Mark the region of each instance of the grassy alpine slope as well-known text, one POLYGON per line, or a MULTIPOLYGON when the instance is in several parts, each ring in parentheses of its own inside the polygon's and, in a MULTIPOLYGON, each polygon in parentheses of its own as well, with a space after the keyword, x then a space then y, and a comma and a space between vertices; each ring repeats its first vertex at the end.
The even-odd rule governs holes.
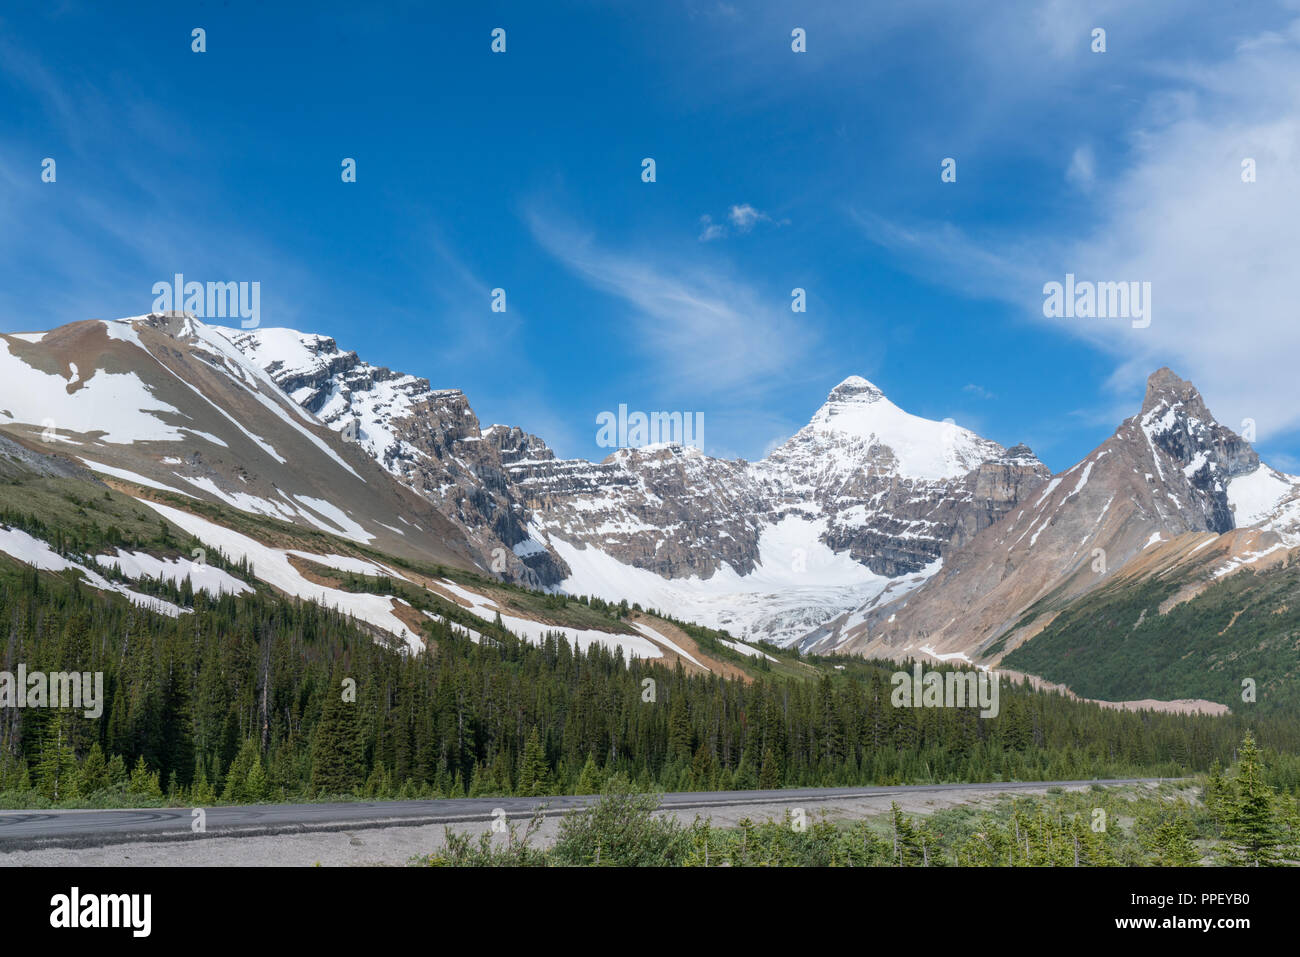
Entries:
POLYGON ((1160 605, 1187 583, 1158 577, 1135 582, 1125 580, 1100 588, 1070 605, 1037 635, 1007 655, 1001 662, 1008 667, 1064 684, 1082 696, 1110 700, 1200 698, 1223 703, 1236 712, 1274 713, 1293 710, 1300 699, 1300 563, 1263 571, 1243 570, 1222 578, 1191 599, 1161 611, 1160 605), (1256 700, 1252 703, 1243 699, 1243 680, 1253 679, 1256 700))

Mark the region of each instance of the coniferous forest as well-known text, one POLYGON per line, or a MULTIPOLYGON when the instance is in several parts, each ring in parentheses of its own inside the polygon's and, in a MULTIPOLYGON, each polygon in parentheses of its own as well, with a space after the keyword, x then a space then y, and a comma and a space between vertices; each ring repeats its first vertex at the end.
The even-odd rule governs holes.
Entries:
POLYGON ((176 618, 157 615, 64 578, 13 565, 0 579, 0 614, 6 627, 1 670, 104 672, 103 714, 94 720, 70 709, 7 708, 0 729, 0 790, 7 805, 159 801, 248 802, 349 797, 423 797, 596 792, 615 773, 642 790, 695 790, 994 780, 1056 780, 1147 775, 1171 776, 1230 763, 1245 730, 1252 729, 1263 747, 1282 753, 1270 764, 1276 786, 1295 791, 1300 769, 1287 755, 1300 751, 1300 722, 1287 715, 1225 717, 1118 712, 1019 687, 1004 687, 998 717, 980 718, 977 709, 895 708, 890 702, 892 666, 853 659, 838 669, 816 660, 817 678, 762 674, 751 680, 693 675, 593 648, 580 654, 559 638, 535 646, 490 626, 479 644, 430 620, 428 653, 414 656, 394 651, 343 614, 267 593, 212 599, 181 584, 176 596, 194 609, 176 618))

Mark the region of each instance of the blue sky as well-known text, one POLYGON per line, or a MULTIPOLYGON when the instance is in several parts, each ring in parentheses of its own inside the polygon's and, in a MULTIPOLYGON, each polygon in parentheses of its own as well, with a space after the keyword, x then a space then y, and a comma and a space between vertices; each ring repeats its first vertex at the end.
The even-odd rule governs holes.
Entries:
POLYGON ((329 333, 367 359, 465 390, 482 421, 524 426, 563 454, 597 458, 596 415, 619 406, 703 412, 708 452, 756 459, 803 424, 841 378, 863 374, 909 412, 952 419, 1006 445, 1027 441, 1054 470, 1071 466, 1138 408, 1146 375, 1164 363, 1195 382, 1225 425, 1254 419, 1260 453, 1279 468, 1300 469, 1299 334, 1292 276, 1299 261, 1300 15, 1290 4, 1251 4, 1250 19, 1214 4, 943 3, 879 4, 666 3, 320 4, 275 12, 263 4, 43 4, 0 14, 0 331, 148 312, 154 283, 172 277, 261 282, 263 324, 329 333), (1043 318, 1042 285, 1069 272, 1098 281, 1152 281, 1152 324, 1043 318), (791 288, 807 289, 807 313, 790 312, 791 288), (342 158, 357 159, 357 183, 340 181, 342 158), (207 53, 191 52, 191 28, 207 30, 207 53), (491 288, 506 289, 507 313, 490 311, 491 288), (807 53, 791 52, 792 28, 807 30, 807 53), (57 182, 41 183, 42 158, 57 160, 57 182), (490 52, 492 28, 506 29, 506 53, 490 52), (957 182, 940 182, 943 158, 957 160, 957 182), (1242 158, 1257 160, 1257 182, 1241 182, 1242 158), (1106 53, 1090 51, 1092 28, 1106 29, 1106 53), (656 159, 657 182, 641 182, 642 158, 656 159))

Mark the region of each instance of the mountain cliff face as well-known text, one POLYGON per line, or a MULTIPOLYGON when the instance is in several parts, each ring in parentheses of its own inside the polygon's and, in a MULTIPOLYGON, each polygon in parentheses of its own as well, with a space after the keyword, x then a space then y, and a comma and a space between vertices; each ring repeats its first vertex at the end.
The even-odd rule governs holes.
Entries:
POLYGON ((539 437, 502 425, 482 429, 462 392, 431 389, 428 381, 368 365, 327 337, 279 329, 225 330, 220 332, 294 399, 332 428, 355 439, 367 453, 461 528, 486 565, 526 583, 654 605, 678 602, 676 613, 757 637, 789 641, 900 577, 924 574, 955 544, 961 544, 995 521, 1048 476, 1048 470, 1023 446, 1010 450, 950 423, 926 420, 900 410, 866 379, 854 376, 837 385, 806 427, 760 462, 724 461, 676 444, 617 450, 600 463, 558 458, 539 437))
POLYGON ((247 512, 338 535, 394 554, 472 568, 475 562, 464 536, 429 502, 386 474, 371 457, 347 442, 295 402, 213 328, 183 315, 154 315, 113 322, 95 320, 73 323, 48 332, 0 336, 0 427, 21 440, 61 454, 114 479, 200 501, 220 502, 247 512))
MULTIPOLYGON (((1187 558, 1176 548, 1162 549, 1162 543, 1195 542, 1200 549, 1239 526, 1238 507, 1253 521, 1261 508, 1277 511, 1292 487, 1290 480, 1261 466, 1257 455, 1243 439, 1214 420, 1196 389, 1166 368, 1151 375, 1142 408, 1085 459, 1047 482, 991 526, 951 552, 942 570, 920 587, 895 601, 871 604, 808 637, 807 647, 897 657, 921 652, 990 661, 1029 637, 1067 603, 1137 563, 1187 558)), ((1239 537, 1244 547, 1256 548, 1256 536, 1239 537)), ((1218 556, 1221 549, 1211 549, 1203 557, 1218 556)))
POLYGON ((919 571, 996 519, 1049 473, 1024 445, 1009 451, 949 422, 935 422, 904 413, 867 380, 854 376, 837 385, 809 424, 754 468, 757 475, 778 503, 796 506, 809 501, 829 519, 825 542, 835 551, 844 550, 878 575, 894 577, 919 571))
POLYGON ((340 350, 334 338, 284 329, 243 330, 226 327, 210 327, 264 372, 294 401, 382 466, 392 477, 427 500, 459 529, 474 549, 479 565, 532 587, 555 586, 568 570, 547 550, 527 545, 526 512, 507 474, 506 461, 534 454, 554 457, 539 440, 518 430, 494 428, 484 432, 466 397, 457 389, 432 389, 428 380, 365 363, 354 351, 340 350))

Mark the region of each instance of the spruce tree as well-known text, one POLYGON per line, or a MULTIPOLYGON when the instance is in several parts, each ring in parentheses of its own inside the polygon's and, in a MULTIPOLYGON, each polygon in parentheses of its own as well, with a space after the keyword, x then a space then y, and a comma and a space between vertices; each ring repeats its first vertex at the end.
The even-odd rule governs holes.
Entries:
POLYGON ((1222 823, 1221 819, 1224 811, 1223 802, 1228 790, 1228 785, 1223 773, 1222 767, 1217 757, 1212 764, 1203 793, 1203 802, 1207 810, 1216 821, 1222 823))
POLYGON ((733 778, 732 788, 736 790, 752 790, 758 788, 758 778, 750 758, 749 750, 745 749, 742 753, 733 778))
POLYGON ((68 801, 78 797, 78 765, 71 743, 68 714, 60 709, 48 723, 42 738, 41 754, 37 769, 38 790, 48 799, 55 803, 68 801))
POLYGON ((1224 838, 1227 843, 1227 856, 1235 863, 1247 866, 1274 866, 1281 863, 1282 851, 1288 840, 1284 817, 1276 794, 1264 780, 1260 753, 1251 733, 1247 732, 1239 750, 1239 763, 1225 802, 1224 838))
POLYGON ((534 725, 527 739, 520 763, 516 793, 520 796, 539 796, 547 793, 548 775, 548 768, 537 729, 534 725))
POLYGON ((107 774, 110 785, 121 785, 127 782, 128 776, 123 756, 115 753, 108 763, 107 774))
POLYGON ((265 778, 260 772, 260 755, 256 739, 246 738, 226 772, 225 781, 222 797, 223 802, 235 804, 252 803, 260 799, 261 794, 255 795, 249 791, 249 779, 255 767, 259 769, 259 792, 265 789, 265 778))
POLYGON ((246 800, 250 803, 259 803, 267 798, 268 783, 267 776, 259 754, 255 759, 251 766, 245 779, 245 784, 244 788, 246 800))
POLYGON ((342 672, 336 672, 332 685, 325 693, 319 722, 316 727, 312 747, 311 786, 317 795, 339 795, 350 794, 361 784, 364 767, 364 757, 356 703, 344 701, 341 692, 342 672))
POLYGON ((578 779, 576 790, 577 794, 598 794, 601 790, 602 780, 599 770, 596 765, 593 754, 589 752, 578 779))
POLYGON ((96 741, 92 745, 81 767, 79 784, 78 788, 82 796, 88 798, 108 786, 109 782, 108 764, 100 744, 96 741))
POLYGON ((1202 856, 1192 840, 1193 833, 1190 824, 1184 819, 1171 815, 1164 815, 1155 825, 1143 842, 1153 855, 1153 863, 1158 866, 1171 867, 1197 866, 1202 856))
POLYGON ((486 796, 491 789, 490 773, 482 762, 477 762, 474 766, 471 776, 471 781, 468 797, 477 797, 486 796))
POLYGON ((692 753, 692 730, 684 694, 674 694, 669 710, 669 717, 667 758, 671 762, 688 760, 692 753))
POLYGON ((196 761, 196 767, 190 794, 190 803, 195 807, 208 807, 216 802, 217 796, 207 777, 205 764, 201 759, 196 761))
POLYGON ((127 789, 131 794, 160 799, 162 795, 158 773, 149 771, 143 756, 140 756, 132 770, 127 789))
POLYGON ((712 751, 705 743, 701 743, 693 759, 691 771, 691 790, 711 790, 716 782, 717 773, 712 751))
POLYGON ((773 749, 769 748, 764 751, 758 782, 758 786, 760 790, 779 789, 782 785, 781 772, 773 749))

